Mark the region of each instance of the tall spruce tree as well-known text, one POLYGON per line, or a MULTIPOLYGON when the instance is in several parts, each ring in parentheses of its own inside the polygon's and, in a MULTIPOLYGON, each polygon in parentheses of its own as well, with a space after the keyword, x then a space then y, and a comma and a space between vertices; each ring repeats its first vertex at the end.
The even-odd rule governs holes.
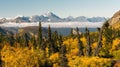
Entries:
POLYGON ((54 44, 57 44, 58 36, 58 35, 57 31, 54 31, 52 35, 52 39, 54 40, 54 44))
POLYGON ((86 26, 86 40, 87 38, 86 43, 87 41, 86 50, 86 54, 88 57, 91 56, 91 51, 92 53, 91 49, 91 45, 90 38, 90 34, 88 28, 86 26))
MULTIPOLYGON (((105 38, 105 45, 104 49, 100 50, 103 52, 102 56, 105 57, 111 57, 109 49, 110 50, 112 47, 113 43, 112 43, 115 36, 113 36, 114 33, 117 33, 115 29, 113 32, 112 27, 111 28, 109 24, 107 20, 104 25, 103 35, 105 38)), ((118 34, 114 34, 116 35, 118 34)))
POLYGON ((37 46, 35 34, 34 32, 33 41, 33 45, 36 50, 36 48, 37 46))
POLYGON ((49 50, 50 54, 53 53, 57 52, 56 51, 54 42, 52 36, 52 32, 49 24, 48 31, 48 36, 49 46, 49 50))
POLYGON ((52 34, 51 29, 49 24, 48 31, 48 40, 51 41, 52 40, 52 36, 51 38, 52 34))
POLYGON ((110 28, 109 24, 107 20, 104 25, 104 27, 103 34, 106 40, 106 44, 110 43, 111 45, 113 41, 113 37, 112 34, 113 36, 113 31, 111 27, 110 28))
POLYGON ((81 40, 80 39, 80 35, 78 27, 76 29, 77 33, 78 45, 79 51, 78 55, 80 56, 84 55, 83 50, 83 44, 81 40))
POLYGON ((25 47, 26 45, 25 44, 25 40, 24 35, 20 35, 22 36, 19 36, 19 39, 21 47, 25 47))
POLYGON ((3 42, 3 36, 1 32, 0 35, 0 67, 2 67, 2 62, 3 64, 2 59, 1 53, 2 47, 1 43, 3 42))
POLYGON ((25 33, 25 44, 28 48, 29 46, 29 37, 27 33, 25 33))
POLYGON ((58 41, 59 45, 58 48, 60 52, 63 42, 62 35, 59 35, 58 41))
POLYGON ((97 47, 95 49, 94 56, 98 56, 99 53, 102 47, 102 40, 103 32, 105 28, 106 27, 110 26, 108 25, 108 21, 106 21, 101 28, 98 28, 99 35, 98 40, 97 47))
POLYGON ((5 67, 3 66, 4 62, 2 60, 1 52, 1 48, 0 50, 0 67, 5 67))
POLYGON ((74 36, 73 32, 73 28, 71 28, 70 32, 70 36, 73 37, 74 36))
POLYGON ((38 46, 37 47, 41 48, 42 42, 42 31, 41 22, 39 22, 39 26, 38 37, 38 46))
MULTIPOLYGON (((105 29, 109 27, 109 23, 107 22, 110 20, 107 20, 103 25, 101 28, 98 28, 99 34, 97 47, 95 49, 94 56, 98 56, 99 53, 102 47, 102 37, 105 30, 105 29)), ((107 47, 108 47, 108 46, 107 45, 107 47)))
POLYGON ((95 49, 94 56, 98 56, 99 53, 101 48, 102 48, 102 39, 103 27, 98 30, 99 32, 99 34, 97 46, 95 49))
POLYGON ((49 55, 52 54, 52 42, 51 33, 52 35, 50 26, 49 24, 48 31, 48 44, 49 42, 48 46, 49 50, 49 55))
POLYGON ((55 52, 58 52, 59 51, 58 46, 58 44, 59 38, 58 33, 56 29, 52 35, 52 39, 54 44, 53 43, 54 47, 55 52))
POLYGON ((14 35, 15 34, 11 33, 9 38, 9 42, 11 46, 14 46, 15 40, 14 35))
POLYGON ((3 41, 3 35, 4 34, 0 33, 0 43, 4 42, 3 41))
POLYGON ((60 60, 61 58, 60 62, 61 61, 60 63, 60 67, 68 67, 67 62, 68 64, 68 61, 66 55, 67 51, 66 50, 66 46, 64 44, 61 48, 60 55, 60 60))

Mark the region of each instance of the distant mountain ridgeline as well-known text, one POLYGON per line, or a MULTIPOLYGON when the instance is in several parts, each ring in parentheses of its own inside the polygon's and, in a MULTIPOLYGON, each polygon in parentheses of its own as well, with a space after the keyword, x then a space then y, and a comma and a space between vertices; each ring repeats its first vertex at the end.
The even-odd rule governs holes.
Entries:
POLYGON ((38 15, 28 16, 18 16, 14 18, 10 19, 2 18, 0 19, 0 23, 9 22, 17 22, 15 23, 22 22, 40 22, 38 21, 47 22, 103 22, 107 20, 109 18, 101 17, 93 17, 89 18, 84 16, 75 17, 75 18, 71 16, 70 16, 66 18, 61 18, 53 13, 51 12, 49 12, 42 15, 38 15))
MULTIPOLYGON (((49 21, 54 22, 59 22, 68 21, 72 21, 87 22, 85 21, 93 22, 104 21, 107 19, 102 17, 101 17, 87 18, 83 16, 75 18, 74 18, 70 16, 67 18, 62 19, 54 14, 50 12, 43 15, 39 16, 35 15, 37 16, 27 17, 21 16, 20 18, 20 16, 15 18, 13 21, 12 19, 10 20, 11 19, 8 20, 4 18, 0 20, 0 21, 5 22, 11 21, 16 22, 37 22, 41 20, 42 18, 43 20, 41 21, 47 22, 49 21), (99 20, 97 19, 99 18, 99 20)), ((38 33, 38 27, 36 26, 29 26, 27 27, 20 28, 16 27, 2 27, 0 28, 0 32, 2 32, 4 34, 12 32, 13 33, 18 33, 21 29, 23 32, 27 32, 38 33)), ((112 26, 114 28, 119 28, 120 30, 120 11, 119 11, 115 13, 112 18, 111 17, 108 21, 111 27, 112 26)), ((71 28, 70 27, 68 28, 51 28, 53 32, 56 30, 57 30, 59 34, 64 35, 69 35, 71 28)), ((90 31, 93 32, 97 30, 96 28, 89 28, 90 31)), ((43 33, 46 34, 47 29, 45 26, 43 29, 43 33)), ((82 32, 86 31, 84 29, 86 28, 80 28, 80 31, 82 32)))

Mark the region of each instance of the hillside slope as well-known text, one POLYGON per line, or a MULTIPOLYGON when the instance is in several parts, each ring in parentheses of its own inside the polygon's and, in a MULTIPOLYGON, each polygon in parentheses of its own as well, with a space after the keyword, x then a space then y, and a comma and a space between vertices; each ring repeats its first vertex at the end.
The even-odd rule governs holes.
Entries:
POLYGON ((114 28, 120 28, 120 9, 119 11, 115 13, 111 19, 109 21, 110 26, 112 26, 114 28))

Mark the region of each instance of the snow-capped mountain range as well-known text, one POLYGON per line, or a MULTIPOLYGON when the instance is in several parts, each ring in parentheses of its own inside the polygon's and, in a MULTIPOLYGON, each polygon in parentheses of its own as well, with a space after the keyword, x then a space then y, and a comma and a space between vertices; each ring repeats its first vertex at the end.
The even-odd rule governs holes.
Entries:
POLYGON ((90 18, 83 16, 75 17, 75 18, 71 16, 70 16, 66 18, 61 18, 55 14, 51 12, 48 12, 42 15, 38 15, 28 16, 18 16, 14 18, 11 19, 3 18, 0 19, 0 23, 9 22, 17 22, 15 23, 24 22, 40 22, 38 21, 45 22, 103 22, 107 20, 109 18, 101 17, 94 17, 90 18))

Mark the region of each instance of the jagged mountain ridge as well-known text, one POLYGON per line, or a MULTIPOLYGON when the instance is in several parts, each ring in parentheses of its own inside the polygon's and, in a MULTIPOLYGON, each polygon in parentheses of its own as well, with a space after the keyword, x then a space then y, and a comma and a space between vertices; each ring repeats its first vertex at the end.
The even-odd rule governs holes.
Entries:
POLYGON ((61 18, 55 14, 51 12, 49 12, 42 15, 38 15, 28 16, 17 16, 17 17, 12 19, 8 19, 4 18, 0 19, 0 23, 9 22, 17 22, 15 23, 20 22, 40 22, 38 21, 47 22, 103 22, 107 20, 107 18, 103 17, 95 17, 89 18, 84 16, 80 16, 73 18, 75 17, 70 16, 66 18, 61 18))

